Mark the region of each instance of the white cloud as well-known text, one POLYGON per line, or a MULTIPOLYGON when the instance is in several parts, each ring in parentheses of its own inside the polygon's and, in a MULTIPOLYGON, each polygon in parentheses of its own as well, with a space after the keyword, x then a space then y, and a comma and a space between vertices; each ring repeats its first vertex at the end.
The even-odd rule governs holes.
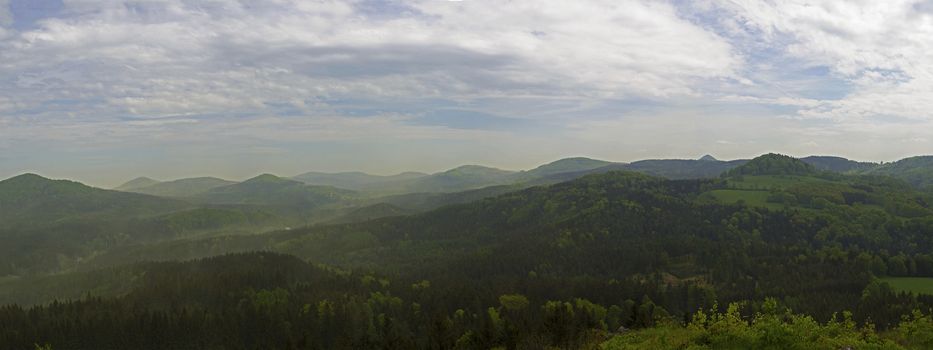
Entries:
POLYGON ((741 0, 721 4, 737 17, 742 26, 732 28, 737 32, 753 31, 771 45, 784 48, 786 54, 815 66, 828 66, 835 75, 847 80, 854 90, 842 99, 828 101, 823 105, 801 110, 800 115, 807 117, 826 118, 846 123, 854 119, 885 117, 926 120, 933 120, 933 52, 933 13, 929 9, 929 1, 904 0, 890 1, 762 1, 741 0))
POLYGON ((496 3, 485 1, 455 2, 415 1, 409 11, 378 18, 365 16, 352 1, 269 1, 245 4, 235 1, 98 2, 65 0, 65 17, 45 19, 37 28, 0 41, 0 78, 12 84, 0 85, 3 94, 17 98, 27 109, 44 110, 50 114, 70 113, 97 118, 116 115, 156 116, 187 113, 266 112, 265 103, 313 98, 430 97, 444 98, 523 95, 552 96, 673 96, 698 93, 696 86, 706 79, 736 78, 733 68, 742 63, 723 39, 677 16, 673 7, 659 2, 623 1, 551 2, 523 1, 496 3), (60 109, 49 101, 65 102, 60 109))

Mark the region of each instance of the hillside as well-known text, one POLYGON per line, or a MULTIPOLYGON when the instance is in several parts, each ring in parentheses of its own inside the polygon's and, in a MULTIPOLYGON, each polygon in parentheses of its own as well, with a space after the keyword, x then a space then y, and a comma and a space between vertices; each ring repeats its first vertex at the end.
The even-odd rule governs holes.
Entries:
POLYGON ((150 196, 99 189, 76 182, 64 180, 52 180, 33 174, 25 174, 0 181, 0 227, 7 227, 21 225, 41 226, 54 224, 70 218, 81 219, 98 216, 120 217, 159 214, 188 207, 187 203, 150 196))
POLYGON ((410 212, 422 212, 431 210, 450 205, 462 204, 496 196, 526 188, 532 185, 528 183, 519 183, 521 184, 490 186, 477 189, 450 193, 411 193, 378 197, 371 200, 372 202, 387 203, 404 209, 410 212))
POLYGON ((379 203, 352 209, 349 212, 326 222, 332 224, 359 222, 372 220, 387 217, 402 216, 412 214, 412 211, 387 203, 379 203))
POLYGON ((188 203, 145 195, 93 188, 77 182, 49 179, 33 174, 25 174, 16 177, 0 181, 0 276, 60 270, 73 266, 83 257, 93 252, 106 250, 121 242, 132 241, 141 242, 172 238, 178 233, 151 223, 155 218, 194 207, 188 203))
POLYGON ((860 172, 863 174, 889 176, 903 180, 918 188, 927 188, 933 186, 933 156, 917 156, 903 159, 892 163, 886 163, 876 167, 860 172))
POLYGON ((853 161, 845 158, 832 156, 807 156, 809 157, 800 158, 800 160, 813 166, 818 170, 842 173, 867 171, 879 165, 875 163, 853 161))

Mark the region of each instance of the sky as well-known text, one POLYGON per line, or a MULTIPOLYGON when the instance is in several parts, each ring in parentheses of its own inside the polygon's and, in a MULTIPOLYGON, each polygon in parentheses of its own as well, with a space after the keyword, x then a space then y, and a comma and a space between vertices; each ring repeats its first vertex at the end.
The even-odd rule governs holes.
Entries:
POLYGON ((898 1, 604 0, 545 1, 537 0, 394 0, 0 0, 0 179, 28 171, 108 187, 142 175, 162 180, 209 175, 237 180, 268 172, 288 177, 307 171, 363 171, 380 174, 414 171, 434 172, 464 164, 480 164, 508 169, 526 169, 564 157, 583 156, 614 161, 654 158, 696 158, 709 153, 720 159, 746 158, 772 151, 792 155, 836 155, 858 160, 887 161, 933 152, 933 0, 898 1))

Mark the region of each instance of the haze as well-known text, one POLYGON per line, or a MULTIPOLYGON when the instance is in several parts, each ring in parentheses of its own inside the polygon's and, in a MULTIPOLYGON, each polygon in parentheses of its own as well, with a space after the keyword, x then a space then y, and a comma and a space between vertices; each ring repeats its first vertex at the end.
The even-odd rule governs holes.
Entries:
POLYGON ((206 174, 239 180, 265 171, 287 176, 307 171, 359 170, 382 174, 415 171, 431 172, 470 163, 522 170, 569 155, 621 161, 651 158, 695 158, 708 152, 720 159, 749 158, 772 150, 792 155, 829 154, 870 161, 888 161, 933 150, 933 1, 840 2, 836 1, 480 1, 158 1, 0 0, 0 179, 29 171, 108 187, 139 175, 167 179, 206 174))

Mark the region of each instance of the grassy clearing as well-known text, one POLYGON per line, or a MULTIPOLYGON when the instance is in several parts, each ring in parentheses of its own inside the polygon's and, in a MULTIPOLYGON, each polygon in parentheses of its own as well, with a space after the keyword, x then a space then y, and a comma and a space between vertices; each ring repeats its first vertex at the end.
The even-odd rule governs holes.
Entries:
POLYGON ((915 277, 887 277, 885 278, 881 278, 881 281, 888 283, 892 288, 898 291, 913 292, 911 293, 920 294, 933 295, 933 278, 915 277))
POLYGON ((776 203, 770 203, 766 201, 770 193, 766 191, 744 190, 714 190, 705 193, 704 196, 708 199, 721 203, 728 204, 733 204, 743 200, 749 206, 765 207, 771 209, 783 209, 784 205, 776 203))

